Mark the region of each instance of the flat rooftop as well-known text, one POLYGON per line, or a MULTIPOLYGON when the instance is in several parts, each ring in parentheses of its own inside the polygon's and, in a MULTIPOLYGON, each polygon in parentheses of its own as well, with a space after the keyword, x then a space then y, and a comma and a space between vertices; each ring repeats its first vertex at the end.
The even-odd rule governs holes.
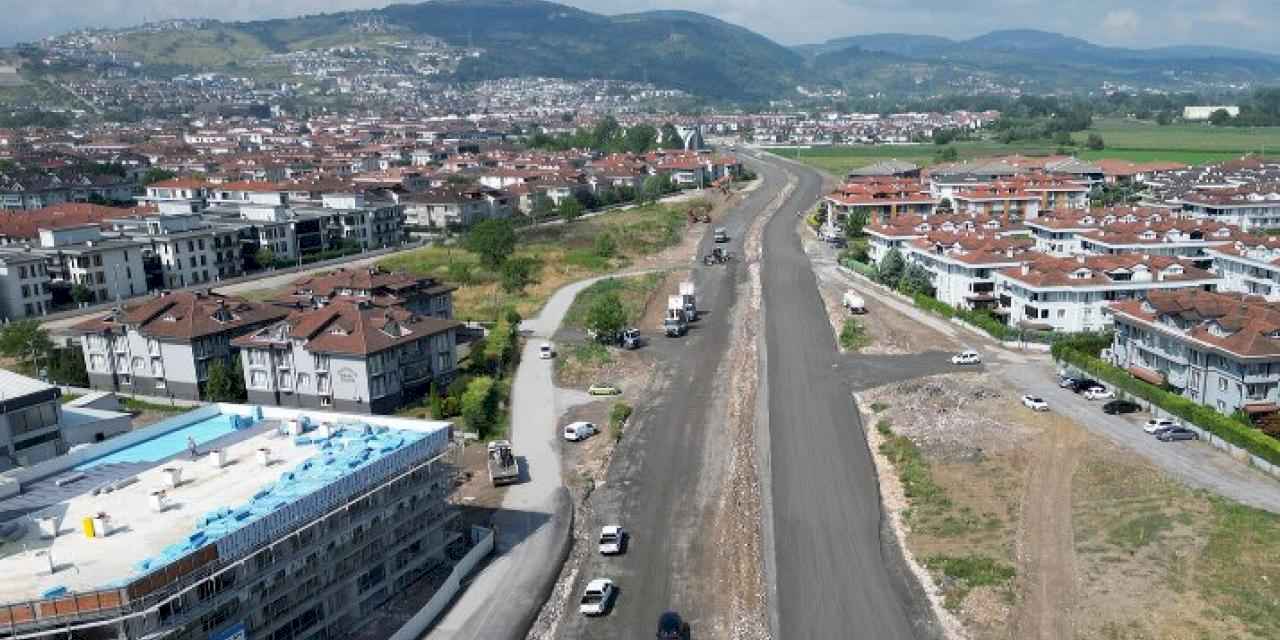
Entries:
POLYGON ((313 429, 297 438, 284 429, 287 410, 270 408, 266 419, 208 440, 207 423, 234 418, 234 414, 215 414, 190 423, 194 434, 205 428, 205 439, 195 438, 199 455, 194 460, 184 448, 179 454, 154 443, 186 436, 183 427, 105 454, 115 461, 96 465, 96 458, 34 483, 31 491, 63 491, 58 500, 13 521, 25 524, 25 535, 0 545, 0 602, 13 603, 50 597, 62 588, 74 593, 121 587, 213 543, 231 544, 229 536, 271 516, 275 512, 351 475, 386 473, 385 466, 369 467, 398 452, 441 449, 447 435, 449 424, 308 412, 313 429), (105 513, 110 519, 106 537, 86 537, 83 520, 105 513), (47 515, 56 519, 58 535, 50 540, 41 536, 38 519, 47 515), (152 492, 164 489, 166 509, 155 511, 152 492), (215 465, 214 448, 225 452, 224 466, 215 465), (171 487, 172 469, 182 475, 179 484, 171 487), (269 450, 269 465, 261 463, 260 450, 269 450), (68 484, 56 485, 79 474, 87 476, 68 484), (103 488, 123 481, 127 484, 106 492, 103 488), (147 454, 158 450, 163 457, 149 460, 147 454), (389 428, 378 423, 399 423, 389 428))

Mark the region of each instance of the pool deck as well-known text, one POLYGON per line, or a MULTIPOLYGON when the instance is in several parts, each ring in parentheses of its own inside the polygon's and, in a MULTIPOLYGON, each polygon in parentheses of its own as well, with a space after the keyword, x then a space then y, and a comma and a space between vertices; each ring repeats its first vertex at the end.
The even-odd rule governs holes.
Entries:
POLYGON ((167 546, 187 540, 205 513, 221 508, 234 508, 248 503, 255 494, 319 451, 315 445, 294 445, 293 438, 279 435, 272 421, 214 441, 227 452, 225 468, 216 468, 207 454, 190 461, 184 453, 159 462, 129 465, 127 475, 136 475, 139 481, 104 495, 91 495, 103 482, 85 479, 66 487, 73 495, 33 515, 58 514, 58 536, 51 540, 41 538, 33 525, 21 541, 0 546, 0 603, 40 599, 42 594, 55 586, 83 592, 119 585, 138 575, 134 568, 138 562, 161 553, 167 546), (82 531, 82 519, 103 512, 110 516, 110 534, 102 538, 87 538, 82 531), (149 493, 156 488, 167 489, 168 509, 158 513, 152 509, 149 493), (181 468, 183 482, 175 489, 169 488, 164 468, 181 468), (257 461, 257 449, 270 448, 272 463, 266 468, 257 461), (49 552, 58 571, 49 575, 50 558, 42 552, 49 552))

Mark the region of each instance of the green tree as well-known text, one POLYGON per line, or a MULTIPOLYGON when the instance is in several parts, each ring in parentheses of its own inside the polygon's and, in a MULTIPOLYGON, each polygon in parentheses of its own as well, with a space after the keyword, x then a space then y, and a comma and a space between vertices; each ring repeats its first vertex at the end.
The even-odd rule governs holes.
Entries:
POLYGON ((516 245, 516 238, 514 229, 511 222, 506 219, 489 219, 476 224, 466 235, 462 241, 465 248, 478 256, 482 265, 488 269, 496 271, 512 254, 516 245))
POLYGON ((896 286, 906 269, 906 265, 902 255, 896 248, 892 248, 887 252, 878 265, 878 275, 880 283, 890 286, 896 286))
POLYGON ((614 336, 621 332, 625 327, 627 319, 625 309, 620 298, 616 292, 609 292, 593 301, 587 312, 586 327, 598 336, 614 336))
POLYGON ((469 382, 461 396, 460 404, 461 414, 468 427, 480 433, 482 438, 494 432, 499 423, 498 409, 500 404, 493 378, 486 376, 478 376, 469 382))
POLYGON ((17 358, 21 364, 25 366, 28 371, 35 372, 36 367, 41 359, 47 357, 52 348, 47 332, 41 327, 39 322, 33 319, 12 322, 0 329, 0 353, 8 357, 17 358))
POLYGON ((531 195, 532 201, 532 206, 531 217, 536 221, 542 220, 550 216, 554 209, 554 205, 551 199, 543 193, 535 193, 531 195))
POLYGON ((1173 120, 1172 115, 1166 111, 1162 111, 1156 115, 1156 123, 1160 126, 1166 126, 1171 124, 1173 120))
POLYGON ((1055 133, 1053 139, 1053 144, 1061 146, 1073 146, 1074 141, 1070 133, 1065 131, 1060 131, 1055 133))
POLYGON ((662 125, 661 130, 661 144, 662 148, 667 149, 679 150, 684 148, 684 143, 676 128, 672 123, 669 122, 662 125))
POLYGON ((72 286, 71 294, 72 300, 78 304, 85 304, 93 302, 94 298, 94 292, 88 287, 80 282, 72 286))
POLYGON ((1212 126, 1224 126, 1229 124, 1232 118, 1229 112, 1225 109, 1216 109, 1210 115, 1208 121, 1212 126))
POLYGON ((148 185, 177 177, 174 172, 158 168, 150 168, 141 176, 141 184, 148 185))
POLYGON ((646 178, 643 184, 639 198, 642 203, 651 203, 656 201, 660 197, 671 190, 671 183, 669 178, 664 175, 654 175, 646 178))
POLYGON ((956 148, 952 145, 948 145, 942 149, 937 153, 936 157, 939 162, 956 162, 959 158, 959 154, 956 148))
POLYGON ((1105 142, 1101 135, 1094 133, 1090 133, 1087 138, 1086 145, 1089 150, 1099 151, 1105 149, 1105 142))
POLYGON ((68 386, 89 387, 89 381, 82 350, 73 348, 65 348, 63 349, 55 349, 51 355, 49 369, 49 380, 54 383, 68 386))
POLYGON ((933 291, 933 287, 929 273, 925 268, 917 264, 910 264, 903 273, 898 284, 898 289, 908 295, 921 294, 928 295, 932 295, 933 291))
POLYGON ((952 201, 948 197, 944 197, 938 202, 937 209, 941 211, 951 211, 953 207, 952 201))
POLYGON ((617 242, 612 233, 606 231, 597 235, 594 241, 594 252, 598 257, 605 258, 611 258, 617 253, 617 242))
POLYGON ((473 264, 462 262, 451 262, 447 268, 448 278, 454 282, 463 285, 469 285, 474 283, 473 264))
POLYGON ((869 221, 869 211, 864 207, 856 207, 846 215, 844 225, 844 230, 846 238, 857 238, 864 235, 864 229, 869 221))
POLYGON ((267 247, 262 247, 255 253, 254 257, 255 261, 259 267, 264 269, 274 266, 276 257, 273 251, 267 247))
POLYGON ((209 366, 204 396, 206 400, 213 402, 243 402, 247 399, 243 378, 239 370, 233 370, 223 359, 216 359, 209 366))
POLYGON ((538 273, 541 268, 541 262, 535 258, 527 256, 508 259, 501 267, 500 287, 509 295, 519 294, 527 287, 538 282, 538 273))
POLYGON ((621 128, 615 117, 608 115, 597 122, 591 133, 591 146, 596 149, 601 150, 611 150, 616 147, 617 141, 621 135, 621 128))
POLYGON ((575 197, 571 195, 562 200, 558 208, 559 216, 567 223, 572 222, 582 216, 584 212, 584 208, 581 202, 575 197))
POLYGON ((658 136, 658 132, 652 125, 646 124, 639 124, 632 127, 626 131, 624 142, 624 147, 626 151, 637 154, 643 154, 655 148, 658 136))

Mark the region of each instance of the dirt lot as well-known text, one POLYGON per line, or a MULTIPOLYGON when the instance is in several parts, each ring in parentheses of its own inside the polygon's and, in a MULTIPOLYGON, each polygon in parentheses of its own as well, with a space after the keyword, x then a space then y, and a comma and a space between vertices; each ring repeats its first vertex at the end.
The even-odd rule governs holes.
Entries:
POLYGON ((862 395, 872 425, 886 444, 878 447, 904 488, 905 503, 889 506, 900 511, 909 549, 933 577, 945 608, 954 612, 974 639, 1198 639, 1280 637, 1280 586, 1274 577, 1280 569, 1280 518, 1190 490, 1150 466, 1053 412, 1034 413, 1022 407, 1017 396, 989 374, 947 374, 875 389, 862 395))

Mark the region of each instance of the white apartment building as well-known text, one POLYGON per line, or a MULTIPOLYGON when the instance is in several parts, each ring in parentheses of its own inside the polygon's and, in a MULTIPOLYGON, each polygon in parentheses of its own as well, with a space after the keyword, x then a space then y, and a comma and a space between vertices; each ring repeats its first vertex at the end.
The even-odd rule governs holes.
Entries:
POLYGON ((995 276, 1000 313, 1007 315, 1009 325, 1031 329, 1064 332, 1101 331, 1113 322, 1107 310, 1109 304, 1119 301, 1145 298, 1149 292, 1188 289, 1213 290, 1221 280, 1207 270, 1195 268, 1190 261, 1161 256, 1127 255, 1079 255, 1072 258, 1041 257, 1023 262, 1020 266, 1001 270, 995 276))
POLYGON ((207 193, 209 185, 205 181, 189 178, 175 178, 150 184, 146 188, 146 195, 137 198, 138 202, 155 205, 161 214, 171 214, 194 213, 201 211, 207 206, 207 193))
POLYGON ((513 197, 504 191, 482 188, 442 189, 407 195, 401 200, 405 213, 406 223, 415 228, 426 229, 467 228, 483 220, 493 218, 509 218, 514 214, 513 197))
POLYGON ((39 316, 46 314, 51 303, 50 278, 43 255, 24 249, 0 249, 0 319, 7 321, 39 316))
POLYGON ((1180 206, 1185 215, 1237 226, 1246 233, 1253 233, 1280 228, 1280 193, 1272 192, 1260 192, 1249 189, 1194 192, 1186 195, 1173 203, 1180 206))
POLYGON ((39 229, 40 248, 36 251, 44 255, 51 280, 67 282, 73 287, 80 286, 88 290, 94 303, 118 301, 146 293, 147 287, 143 258, 145 243, 128 240, 104 239, 98 225, 89 224, 53 229, 39 229))
POLYGON ((1280 301, 1280 238, 1268 236, 1233 242, 1211 248, 1206 253, 1213 261, 1213 270, 1222 280, 1217 290, 1262 296, 1269 301, 1280 301))
POLYGON ((966 309, 991 308, 996 303, 994 274, 999 270, 1019 266, 1025 259, 1034 241, 1024 237, 998 237, 988 234, 972 233, 960 234, 940 232, 916 240, 905 246, 903 253, 906 263, 919 265, 928 271, 935 290, 934 297, 951 306, 966 309))

